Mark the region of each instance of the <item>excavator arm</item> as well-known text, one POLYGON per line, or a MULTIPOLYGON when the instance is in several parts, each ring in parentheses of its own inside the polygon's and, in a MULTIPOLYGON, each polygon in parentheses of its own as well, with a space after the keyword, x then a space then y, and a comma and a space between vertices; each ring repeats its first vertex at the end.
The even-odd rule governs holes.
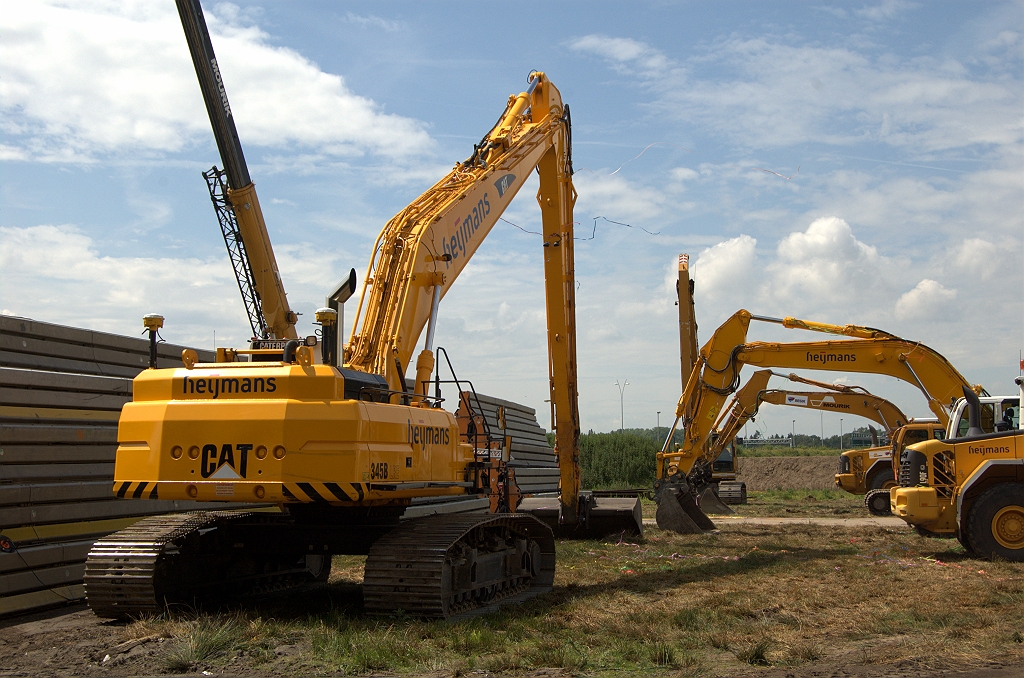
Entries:
MULTIPOLYGON (((543 209, 545 250, 572 242, 572 209, 576 194, 572 187, 569 115, 556 88, 543 73, 533 72, 528 90, 510 98, 500 119, 465 162, 459 163, 441 180, 390 220, 376 240, 345 356, 346 367, 385 376, 391 390, 423 392, 419 381, 412 390, 403 380, 414 351, 414 346, 429 320, 436 315, 438 305, 534 169, 539 169, 542 185, 538 198, 543 209)), ((572 276, 571 257, 568 270, 562 272, 563 262, 559 262, 557 287, 566 275, 572 276)), ((555 282, 545 279, 549 287, 555 282)))
POLYGON ((755 316, 741 309, 723 324, 701 350, 699 360, 678 403, 673 431, 681 422, 685 432, 682 445, 675 451, 668 450, 671 432, 659 457, 659 477, 681 472, 686 475, 703 456, 711 434, 728 396, 738 389, 742 367, 748 365, 796 369, 833 370, 888 375, 912 384, 921 390, 931 409, 944 425, 949 419, 949 408, 969 382, 942 356, 922 343, 905 340, 881 330, 853 325, 838 326, 790 318, 781 319, 755 316), (830 341, 785 343, 765 342, 745 342, 750 320, 778 323, 788 328, 798 328, 849 337, 830 341))
POLYGON ((770 370, 759 370, 753 374, 744 386, 735 393, 726 414, 715 426, 715 433, 703 460, 712 463, 736 436, 745 424, 755 416, 761 403, 798 407, 823 411, 836 411, 869 419, 881 425, 890 437, 896 429, 907 423, 908 419, 898 407, 886 399, 871 394, 859 387, 823 383, 793 375, 781 375, 770 370), (784 376, 794 381, 820 386, 827 390, 801 392, 766 388, 771 376, 784 376))
POLYGON ((561 479, 561 502, 566 522, 574 522, 578 513, 580 478, 578 459, 579 431, 576 354, 573 207, 577 196, 572 184, 571 127, 568 107, 563 105, 560 94, 543 72, 532 72, 527 90, 510 98, 498 122, 474 149, 474 154, 388 222, 375 243, 351 335, 345 350, 345 367, 384 376, 392 392, 425 396, 434 365, 433 338, 439 303, 535 168, 541 183, 537 197, 542 216, 549 359, 549 387, 561 479), (417 359, 415 384, 406 383, 406 371, 426 325, 426 339, 417 359))

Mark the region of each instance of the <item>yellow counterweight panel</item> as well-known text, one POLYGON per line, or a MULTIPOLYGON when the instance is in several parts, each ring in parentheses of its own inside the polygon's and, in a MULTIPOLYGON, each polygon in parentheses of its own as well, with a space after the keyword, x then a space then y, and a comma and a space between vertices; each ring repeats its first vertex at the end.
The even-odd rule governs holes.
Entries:
POLYGON ((244 362, 208 365, 196 365, 196 369, 147 370, 136 380, 135 401, 125 405, 119 425, 119 444, 115 467, 115 493, 126 497, 274 503, 320 501, 341 504, 407 503, 411 497, 466 493, 465 467, 473 458, 472 448, 460 444, 455 416, 443 410, 344 399, 344 378, 328 365, 253 366, 244 362))

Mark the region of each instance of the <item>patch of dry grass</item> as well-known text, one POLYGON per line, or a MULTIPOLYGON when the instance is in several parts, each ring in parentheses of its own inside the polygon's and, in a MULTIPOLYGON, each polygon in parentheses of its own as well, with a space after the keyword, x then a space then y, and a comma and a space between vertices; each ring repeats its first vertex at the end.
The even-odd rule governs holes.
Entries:
MULTIPOLYGON (((815 517, 848 518, 868 517, 870 515, 863 503, 863 496, 853 495, 841 490, 819 490, 773 490, 750 492, 748 496, 748 503, 730 506, 738 515, 758 517, 815 517)), ((641 499, 641 505, 644 518, 655 518, 657 506, 653 500, 641 499)))
POLYGON ((912 661, 931 666, 940 661, 975 666, 994 658, 1007 662, 1024 660, 1024 565, 980 561, 968 557, 955 541, 923 539, 903 529, 728 525, 716 534, 683 536, 651 530, 641 542, 559 541, 555 590, 537 599, 486 616, 455 623, 364 616, 361 605, 361 558, 337 558, 330 587, 318 592, 266 600, 224 616, 146 620, 125 631, 140 636, 158 633, 173 637, 163 661, 166 668, 231 665, 233 672, 260 665, 268 671, 371 673, 463 673, 476 670, 504 673, 551 667, 590 674, 633 672, 707 675, 754 671, 759 667, 912 661))

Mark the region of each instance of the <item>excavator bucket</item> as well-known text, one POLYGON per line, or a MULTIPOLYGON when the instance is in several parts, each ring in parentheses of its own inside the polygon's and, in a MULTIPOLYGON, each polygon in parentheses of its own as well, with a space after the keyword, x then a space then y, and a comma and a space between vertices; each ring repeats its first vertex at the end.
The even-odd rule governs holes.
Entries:
POLYGON ((689 492, 680 491, 678 487, 668 486, 663 488, 656 495, 658 507, 656 515, 656 520, 659 528, 684 534, 697 534, 716 529, 715 523, 703 512, 689 492))
POLYGON ((581 497, 581 503, 585 503, 582 519, 573 524, 561 520, 560 502, 558 497, 532 497, 524 499, 519 507, 518 511, 530 513, 551 527, 556 537, 572 539, 599 539, 611 536, 643 536, 643 524, 641 506, 639 497, 622 498, 618 497, 596 497, 584 493, 581 497))
POLYGON ((736 513, 731 508, 720 500, 718 496, 711 487, 707 487, 700 496, 699 507, 705 514, 716 515, 729 515, 736 513))

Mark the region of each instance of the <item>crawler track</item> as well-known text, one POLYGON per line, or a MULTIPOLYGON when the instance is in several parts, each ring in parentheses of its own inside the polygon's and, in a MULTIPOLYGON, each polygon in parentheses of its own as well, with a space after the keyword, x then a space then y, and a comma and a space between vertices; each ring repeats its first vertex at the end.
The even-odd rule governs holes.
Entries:
MULTIPOLYGON (((215 603, 236 601, 247 596, 293 588, 316 581, 325 581, 330 567, 330 554, 310 556, 293 545, 282 551, 269 550, 283 543, 272 535, 295 528, 288 516, 240 511, 217 511, 151 517, 98 541, 88 555, 84 580, 89 605, 99 617, 127 619, 155 613, 180 605, 189 609, 215 603)), ((364 580, 366 609, 374 614, 401 611, 420 617, 453 618, 493 611, 500 603, 523 600, 551 589, 555 564, 554 539, 549 527, 527 514, 448 514, 428 517, 400 524, 370 527, 376 540, 369 549, 364 580)), ((344 542, 356 535, 357 526, 322 525, 317 528, 325 541, 344 542)))
POLYGON ((252 517, 253 513, 242 511, 217 511, 158 516, 141 520, 132 526, 97 541, 87 557, 84 579, 87 599, 92 610, 100 617, 127 619, 160 612, 168 606, 181 605, 190 606, 294 587, 323 576, 324 565, 329 571, 329 559, 312 563, 318 572, 311 572, 310 564, 303 554, 264 554, 248 552, 235 553, 222 537, 231 524, 252 517))
POLYGON ((410 522, 384 536, 374 544, 367 559, 364 578, 364 599, 367 612, 383 614, 401 611, 420 617, 453 619, 492 611, 502 603, 523 600, 550 590, 553 582, 555 563, 554 539, 550 529, 534 517, 524 514, 477 515, 463 514, 434 516, 410 522))

